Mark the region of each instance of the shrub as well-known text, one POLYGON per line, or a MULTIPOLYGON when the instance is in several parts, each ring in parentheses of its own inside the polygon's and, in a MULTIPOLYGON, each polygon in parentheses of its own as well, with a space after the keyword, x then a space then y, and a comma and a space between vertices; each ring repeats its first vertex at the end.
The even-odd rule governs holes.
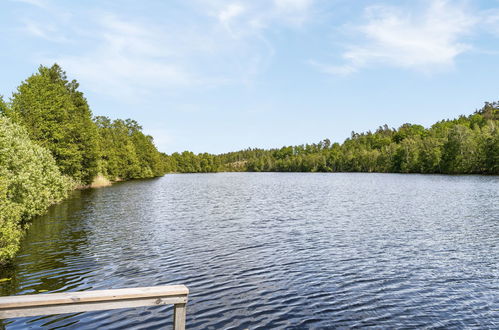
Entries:
POLYGON ((65 198, 74 185, 71 179, 61 174, 50 152, 46 149, 32 142, 28 137, 26 130, 0 114, 0 264, 8 261, 17 251, 22 234, 28 220, 37 215, 43 214, 49 206, 60 201, 65 198))

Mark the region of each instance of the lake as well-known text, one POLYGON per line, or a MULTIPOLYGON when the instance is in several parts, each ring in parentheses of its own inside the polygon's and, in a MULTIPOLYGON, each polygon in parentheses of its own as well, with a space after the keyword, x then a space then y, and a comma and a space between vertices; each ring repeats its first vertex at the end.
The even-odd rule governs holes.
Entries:
MULTIPOLYGON (((0 276, 12 280, 0 283, 0 295, 26 294, 173 284, 186 284, 191 292, 187 309, 187 326, 191 329, 261 329, 278 328, 295 329, 343 327, 418 328, 499 328, 499 177, 345 173, 220 173, 167 175, 157 179, 125 182, 101 189, 77 191, 66 201, 51 208, 47 215, 34 219, 12 269, 2 271, 0 276)), ((39 328, 161 328, 172 323, 172 306, 144 308, 13 319, 3 322, 8 329, 39 328)))

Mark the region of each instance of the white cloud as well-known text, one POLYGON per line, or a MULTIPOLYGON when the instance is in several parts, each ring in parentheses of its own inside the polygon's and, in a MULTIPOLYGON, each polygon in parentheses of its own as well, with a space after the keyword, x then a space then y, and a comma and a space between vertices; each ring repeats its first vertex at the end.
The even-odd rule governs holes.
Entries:
POLYGON ((26 21, 25 24, 25 31, 34 36, 39 37, 46 39, 49 39, 49 35, 50 31, 48 31, 46 26, 41 25, 36 22, 30 21, 26 21))
POLYGON ((313 0, 274 0, 274 3, 277 17, 278 17, 288 23, 295 25, 299 25, 303 24, 306 20, 310 18, 310 12, 313 5, 313 0))
POLYGON ((404 10, 400 8, 388 6, 376 6, 368 7, 365 12, 367 23, 352 29, 363 37, 363 41, 349 46, 342 54, 345 63, 341 65, 322 65, 321 69, 326 72, 334 74, 349 74, 369 65, 378 64, 406 68, 428 72, 432 70, 452 67, 457 56, 471 49, 471 46, 462 40, 472 29, 477 22, 477 18, 467 11, 466 7, 461 3, 438 0, 424 2, 424 9, 418 13, 413 10, 404 10))
POLYGON ((24 18, 24 31, 32 36, 55 42, 65 42, 72 45, 57 54, 46 53, 35 55, 36 60, 48 64, 56 62, 88 88, 96 92, 121 98, 140 97, 158 89, 171 90, 176 88, 200 86, 209 87, 221 84, 251 84, 255 77, 267 68, 274 53, 273 44, 265 37, 265 30, 274 26, 288 27, 304 21, 313 0, 286 0, 241 2, 237 1, 200 0, 191 9, 201 15, 202 20, 184 25, 182 19, 167 17, 162 21, 147 21, 137 17, 111 15, 95 10, 79 11, 77 16, 66 7, 46 0, 19 0, 41 6, 38 12, 33 12, 24 18))
POLYGON ((311 0, 274 0, 274 2, 276 6, 279 10, 291 12, 296 11, 304 11, 308 9, 311 6, 312 2, 311 0))
POLYGON ((230 34, 232 37, 237 38, 238 36, 233 30, 231 26, 233 20, 236 20, 237 16, 239 16, 243 14, 245 10, 245 7, 238 3, 231 3, 219 11, 217 17, 219 21, 230 34))
POLYGON ((311 10, 314 4, 314 0, 273 0, 233 1, 211 0, 196 0, 193 10, 211 19, 213 24, 204 32, 214 39, 224 66, 225 76, 229 76, 229 81, 251 85, 256 77, 268 68, 275 53, 274 47, 266 35, 270 29, 291 28, 299 28, 309 19, 311 10))
POLYGON ((486 32, 492 33, 496 35, 499 35, 499 9, 497 8, 485 11, 482 16, 481 21, 483 25, 486 30, 486 32))
POLYGON ((112 16, 105 15, 101 17, 98 23, 99 35, 94 37, 94 46, 89 51, 75 55, 58 56, 46 59, 47 62, 57 62, 71 74, 75 73, 78 77, 88 88, 98 92, 121 98, 139 98, 151 91, 172 86, 196 84, 201 80, 186 70, 179 59, 179 54, 172 44, 172 41, 165 37, 162 31, 156 31, 154 27, 124 21, 112 16))
POLYGON ((275 26, 300 26, 309 18, 311 9, 314 4, 314 0, 256 0, 243 2, 235 1, 199 0, 196 9, 203 11, 208 15, 217 18, 219 24, 225 28, 234 38, 243 38, 261 34, 266 29, 275 26))
POLYGON ((351 74, 357 71, 357 68, 351 65, 344 65, 336 66, 323 64, 313 60, 309 60, 308 63, 319 70, 325 73, 335 75, 343 76, 351 74))
POLYGON ((44 0, 11 0, 17 2, 24 3, 38 7, 42 8, 46 8, 48 6, 46 1, 44 0))
POLYGON ((56 26, 52 24, 43 24, 34 20, 30 19, 25 19, 24 26, 23 30, 29 34, 35 37, 41 38, 49 41, 56 42, 66 42, 69 40, 60 34, 56 26))
POLYGON ((223 25, 228 24, 232 18, 234 18, 244 12, 245 8, 241 4, 235 3, 230 4, 221 10, 218 15, 218 18, 223 25))

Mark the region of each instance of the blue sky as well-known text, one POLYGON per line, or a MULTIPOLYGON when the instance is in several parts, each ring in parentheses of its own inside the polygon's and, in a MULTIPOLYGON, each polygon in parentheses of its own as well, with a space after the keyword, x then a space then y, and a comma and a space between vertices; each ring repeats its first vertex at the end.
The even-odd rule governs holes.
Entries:
POLYGON ((213 0, 171 1, 124 1, 0 0, 0 93, 8 98, 20 82, 36 71, 39 64, 59 63, 71 78, 77 79, 95 115, 106 115, 112 118, 133 118, 141 123, 146 133, 153 135, 159 149, 168 153, 185 150, 218 153, 253 147, 272 147, 317 142, 325 138, 341 142, 353 131, 373 130, 384 123, 396 128, 407 121, 427 126, 438 120, 471 113, 486 101, 499 100, 499 1, 419 0, 382 1, 370 0, 282 0, 224 1, 213 0))

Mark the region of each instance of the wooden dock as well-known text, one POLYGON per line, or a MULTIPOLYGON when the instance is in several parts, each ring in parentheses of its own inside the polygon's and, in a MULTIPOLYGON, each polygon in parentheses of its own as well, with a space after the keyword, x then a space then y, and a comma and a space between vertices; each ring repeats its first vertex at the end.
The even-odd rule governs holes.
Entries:
POLYGON ((186 316, 186 307, 189 291, 187 287, 183 285, 172 285, 170 286, 162 286, 116 289, 106 290, 71 292, 0 297, 0 319, 44 315, 84 312, 89 311, 118 309, 123 308, 131 308, 174 304, 173 323, 174 330, 181 330, 185 329, 186 316))

